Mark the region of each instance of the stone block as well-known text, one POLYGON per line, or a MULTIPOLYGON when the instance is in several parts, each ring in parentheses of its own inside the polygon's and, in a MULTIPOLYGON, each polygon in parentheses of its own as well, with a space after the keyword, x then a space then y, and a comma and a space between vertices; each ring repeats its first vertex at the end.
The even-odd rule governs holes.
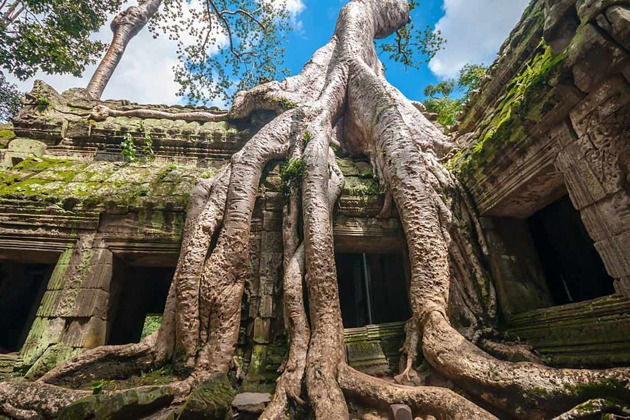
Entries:
POLYGON ((178 420, 195 420, 199 419, 218 420, 227 420, 232 419, 231 402, 234 397, 234 391, 231 386, 229 380, 225 374, 215 373, 210 379, 199 386, 193 391, 186 401, 178 420))
MULTIPOLYGON (((570 113, 570 117, 575 131, 580 138, 584 137, 597 129, 600 122, 605 118, 617 112, 624 106, 630 102, 630 88, 622 76, 616 76, 606 80, 592 92, 587 95, 570 113)), ((619 134, 624 132, 620 129, 619 134)))
POLYGON ((32 157, 42 157, 47 147, 47 145, 41 141, 24 138, 17 138, 12 140, 8 145, 8 148, 4 154, 3 166, 10 167, 15 165, 23 160, 32 157))
POLYGON ((408 405, 400 404, 394 404, 390 406, 390 414, 393 420, 413 420, 413 415, 411 410, 408 405))
POLYGON ((56 291, 46 291, 43 296, 39 307, 37 312, 37 316, 42 317, 51 317, 55 315, 58 303, 59 303, 62 291, 54 290, 56 291))
POLYGON ((71 316, 80 318, 91 317, 97 317, 105 320, 107 317, 109 306, 109 293, 99 289, 81 289, 78 294, 75 306, 71 316))
POLYGON ((603 261, 609 275, 614 278, 621 278, 630 276, 630 231, 626 231, 625 233, 617 236, 608 238, 595 243, 595 247, 599 253, 603 261))
POLYGON ((78 354, 79 350, 69 346, 61 344, 57 344, 48 348, 44 353, 33 365, 28 371, 25 376, 26 379, 33 380, 43 376, 44 374, 60 364, 78 354))
POLYGON ((254 320, 254 324, 253 341, 258 344, 268 344, 270 341, 270 328, 271 320, 267 318, 261 318, 259 317, 254 320))
POLYGON ((558 154, 555 164, 556 168, 564 175, 566 185, 573 203, 575 207, 579 210, 596 202, 606 197, 607 193, 594 174, 589 166, 585 163, 582 151, 579 144, 575 143, 568 146, 558 154))
POLYGON ((142 418, 146 415, 150 414, 160 408, 167 406, 174 398, 173 394, 165 387, 141 387, 143 388, 132 389, 111 394, 101 394, 89 396, 78 401, 70 405, 61 412, 57 418, 61 420, 98 419, 125 419, 142 418))
POLYGON ((62 339, 66 323, 64 319, 60 318, 45 318, 37 317, 34 321, 28 336, 20 353, 25 364, 30 367, 40 357, 49 346, 59 343, 62 339))
POLYGON ((554 1, 544 1, 544 7, 545 19, 543 28, 545 41, 550 45, 555 53, 562 51, 570 42, 574 35, 579 23, 575 14, 575 0, 558 0, 554 1))
POLYGON ((574 133, 568 125, 567 122, 561 122, 550 129, 549 135, 555 140, 558 145, 558 149, 561 150, 567 146, 575 142, 577 139, 574 133))
POLYGON ((599 14, 603 12, 610 6, 614 4, 619 2, 619 0, 576 0, 576 6, 577 14, 582 22, 590 21, 594 18, 599 14))
POLYGON ((585 226, 591 238, 596 242, 602 240, 611 235, 617 235, 629 229, 630 229, 630 196, 626 192, 622 190, 590 206, 586 207, 581 210, 581 216, 585 226))
POLYGON ((104 262, 96 260, 91 261, 99 261, 93 265, 89 273, 86 277, 83 283, 83 288, 88 288, 101 289, 102 291, 109 292, 111 286, 111 282, 113 274, 113 264, 110 262, 104 262))
POLYGON ((273 315, 273 304, 274 296, 266 294, 260 297, 260 303, 259 308, 258 315, 265 318, 271 318, 273 315))
POLYGON ((271 393, 262 393, 246 392, 244 393, 237 394, 231 404, 237 411, 253 414, 261 414, 264 410, 266 406, 271 400, 271 393))
POLYGON ((615 280, 614 284, 615 290, 618 293, 628 298, 630 298, 630 276, 626 276, 615 280))
POLYGON ((273 211, 263 211, 263 230, 269 232, 282 232, 282 213, 273 211))
POLYGON ((573 77, 575 85, 583 92, 587 93, 591 91, 612 74, 620 72, 627 61, 627 55, 613 43, 604 38, 592 24, 587 24, 581 28, 578 36, 580 41, 576 44, 572 45, 567 60, 567 64, 572 67, 573 77))
POLYGON ((63 343, 73 347, 92 348, 105 344, 107 323, 105 320, 98 318, 78 318, 74 319, 68 320, 66 329, 61 340, 63 343))
POLYGON ((283 248, 282 233, 279 231, 263 231, 261 235, 261 248, 263 253, 278 253, 282 254, 283 248))

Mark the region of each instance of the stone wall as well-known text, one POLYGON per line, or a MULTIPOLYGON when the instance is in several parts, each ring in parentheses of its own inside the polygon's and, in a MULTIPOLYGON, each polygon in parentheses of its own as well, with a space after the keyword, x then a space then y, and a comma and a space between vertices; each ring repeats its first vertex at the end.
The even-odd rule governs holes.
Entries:
MULTIPOLYGON (((523 325, 523 319, 541 319, 515 315, 524 311, 551 306, 542 271, 525 225, 527 218, 568 193, 584 224, 614 284, 619 300, 630 298, 630 133, 630 1, 570 0, 534 0, 502 47, 497 60, 490 68, 480 90, 473 92, 461 118, 456 139, 461 149, 449 162, 471 194, 481 216, 491 249, 490 266, 494 277, 506 325, 523 325)), ((613 319, 614 323, 597 325, 582 323, 565 342, 574 346, 574 354, 555 358, 558 363, 566 362, 572 365, 606 363, 606 352, 619 352, 618 359, 628 360, 627 343, 621 346, 615 343, 614 322, 626 322, 627 308, 617 312, 604 304, 602 311, 613 319), (592 358, 584 353, 586 343, 600 347, 592 358), (594 331, 599 331, 594 342, 587 337, 594 331)), ((531 339, 544 352, 554 346, 544 346, 541 336, 557 334, 542 322, 531 321, 526 329, 519 327, 514 330, 531 339)), ((571 312, 579 325, 581 311, 588 311, 589 306, 578 306, 571 312)), ((551 314, 564 309, 548 308, 542 313, 551 314)))
MULTIPOLYGON (((11 260, 47 261, 56 264, 40 303, 30 332, 19 354, 3 355, 0 359, 0 376, 13 371, 35 377, 82 350, 106 344, 112 327, 112 307, 116 307, 115 270, 134 265, 171 269, 176 265, 186 210, 195 179, 212 177, 270 116, 265 114, 254 115, 250 120, 213 123, 169 119, 112 117, 97 121, 90 117, 95 106, 104 105, 119 111, 146 109, 172 113, 210 111, 202 108, 147 106, 118 101, 97 102, 86 100, 77 89, 60 94, 39 81, 27 96, 29 103, 14 121, 14 127, 2 126, 0 152, 0 259, 11 260), (136 148, 136 162, 127 162, 122 155, 122 143, 130 138, 136 148), (144 151, 148 138, 151 143, 153 157, 144 151)), ((272 389, 286 351, 283 313, 281 305, 282 261, 281 217, 284 198, 281 188, 280 162, 271 162, 266 170, 254 211, 250 243, 250 263, 247 277, 238 354, 245 372, 243 388, 251 390, 272 389)), ((346 184, 336 212, 335 235, 341 249, 364 252, 376 246, 403 249, 402 231, 397 219, 375 219, 384 202, 378 182, 373 176, 369 163, 340 157, 338 161, 346 177, 346 184)))

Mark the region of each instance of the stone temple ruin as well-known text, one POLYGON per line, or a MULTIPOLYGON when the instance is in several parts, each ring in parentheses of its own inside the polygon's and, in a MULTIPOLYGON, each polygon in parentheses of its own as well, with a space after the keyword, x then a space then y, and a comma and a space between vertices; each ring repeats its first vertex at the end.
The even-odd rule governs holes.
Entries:
MULTIPOLYGON (((504 45, 479 90, 473 94, 458 125, 455 141, 462 147, 448 162, 467 188, 479 212, 489 248, 489 265, 500 302, 500 330, 529 344, 552 366, 603 367, 630 365, 630 6, 624 1, 533 1, 504 45)), ((246 121, 196 123, 194 115, 200 108, 137 105, 124 101, 90 102, 75 89, 59 94, 40 81, 27 96, 27 105, 2 135, 0 186, 0 379, 20 374, 33 379, 85 349, 101 345, 136 342, 157 328, 178 256, 186 209, 195 177, 211 177, 271 116, 259 112, 246 121), (190 119, 126 117, 124 112, 141 108, 173 113, 188 111, 190 119), (91 110, 100 103, 122 113, 102 120, 90 119, 91 110), (125 163, 120 145, 133 143, 139 162, 125 163)), ((347 181, 334 215, 336 261, 349 364, 374 375, 395 373, 409 309, 405 296, 409 276, 403 232, 397 217, 378 218, 384 199, 367 159, 338 152, 338 160, 347 181)), ((283 199, 278 161, 268 167, 259 191, 250 241, 250 259, 239 344, 240 391, 271 391, 287 349, 280 301, 282 266, 281 216, 283 199)))

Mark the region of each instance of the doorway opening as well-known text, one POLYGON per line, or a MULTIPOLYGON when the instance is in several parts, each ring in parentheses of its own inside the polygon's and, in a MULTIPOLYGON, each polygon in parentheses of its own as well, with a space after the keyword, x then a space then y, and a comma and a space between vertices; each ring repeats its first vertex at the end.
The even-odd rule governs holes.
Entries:
POLYGON ((157 319, 161 320, 164 309, 169 288, 175 271, 175 267, 160 267, 132 266, 127 264, 117 256, 114 261, 114 275, 112 283, 112 300, 109 311, 109 322, 107 345, 124 344, 138 342, 142 339, 145 323, 154 324, 157 319))
POLYGON ((55 263, 27 263, 9 260, 0 260, 0 355, 19 351, 24 343, 34 320, 42 298, 55 266, 55 263))
POLYGON ((344 328, 354 328, 368 325, 402 321, 406 321, 410 316, 410 312, 407 294, 407 284, 403 256, 398 254, 339 253, 335 255, 342 315, 344 328))
POLYGON ((583 301, 614 294, 613 278, 609 276, 601 259, 581 219, 580 214, 573 206, 568 195, 567 195, 544 208, 533 215, 526 221, 539 256, 553 301, 557 305, 583 301))

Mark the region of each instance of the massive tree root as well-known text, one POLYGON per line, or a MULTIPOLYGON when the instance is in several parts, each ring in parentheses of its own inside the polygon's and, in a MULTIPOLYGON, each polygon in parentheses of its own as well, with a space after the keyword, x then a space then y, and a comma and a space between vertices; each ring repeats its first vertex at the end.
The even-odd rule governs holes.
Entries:
MULTIPOLYGON (((289 355, 273 399, 261 418, 278 419, 290 417, 292 406, 309 403, 317 419, 349 419, 347 399, 380 408, 396 402, 410 404, 416 416, 433 416, 443 419, 488 419, 503 416, 527 419, 549 418, 567 412, 563 418, 575 418, 576 406, 589 400, 599 401, 599 412, 614 412, 607 397, 630 401, 630 371, 626 369, 593 370, 553 369, 538 363, 501 361, 475 346, 479 331, 492 325, 496 314, 494 290, 482 262, 485 245, 472 206, 453 175, 439 162, 451 148, 446 138, 400 92, 386 82, 372 39, 389 35, 409 22, 408 6, 405 0, 354 0, 342 9, 332 40, 317 52, 301 73, 280 83, 274 81, 237 95, 231 117, 244 117, 257 110, 275 110, 279 115, 259 131, 215 178, 198 182, 188 214, 180 258, 168 298, 161 329, 139 344, 93 349, 50 372, 36 383, 0 384, 0 397, 7 401, 0 412, 17 417, 34 413, 54 417, 64 404, 82 397, 84 393, 59 387, 71 381, 101 378, 106 363, 117 363, 116 376, 124 377, 149 366, 172 362, 185 379, 169 386, 178 402, 214 372, 228 372, 236 345, 252 215, 262 171, 269 160, 287 158, 304 162, 306 169, 301 181, 294 184, 284 212, 284 306, 290 341, 289 355), (455 384, 460 393, 444 388, 396 385, 357 372, 346 364, 343 331, 335 267, 331 214, 344 181, 330 146, 340 144, 347 153, 368 155, 387 195, 392 197, 405 231, 411 268, 410 299, 413 317, 407 324, 402 381, 418 363, 419 349, 432 368, 455 384), (305 312, 302 283, 306 282, 310 313, 305 312), (27 400, 15 396, 26 389, 33 393, 27 400), (306 383, 307 396, 302 395, 302 382, 306 383), (51 392, 36 392, 42 385, 51 392)), ((486 341, 484 347, 502 351, 486 341)), ((627 409, 618 403, 616 411, 627 409)))

